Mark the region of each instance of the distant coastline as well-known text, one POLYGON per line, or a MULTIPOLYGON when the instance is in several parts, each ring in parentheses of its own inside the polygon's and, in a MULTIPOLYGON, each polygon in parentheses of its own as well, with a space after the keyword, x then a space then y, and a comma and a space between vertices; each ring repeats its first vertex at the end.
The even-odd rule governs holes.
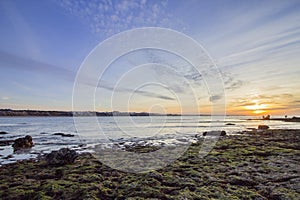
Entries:
POLYGON ((255 120, 270 121, 277 121, 292 122, 300 122, 300 117, 292 116, 294 117, 289 118, 285 117, 287 118, 269 118, 265 119, 267 118, 253 119, 247 119, 250 120, 255 120))
POLYGON ((277 118, 263 119, 260 120, 271 120, 276 121, 277 119, 277 121, 292 122, 300 122, 300 117, 294 117, 296 116, 289 118, 277 118))
POLYGON ((0 109, 0 117, 25 117, 29 116, 38 117, 70 117, 74 116, 78 117, 85 116, 102 116, 106 117, 117 116, 182 116, 179 114, 160 114, 156 113, 138 112, 121 112, 117 111, 107 112, 102 112, 82 111, 75 112, 71 111, 52 111, 32 110, 22 110, 4 109, 0 109))

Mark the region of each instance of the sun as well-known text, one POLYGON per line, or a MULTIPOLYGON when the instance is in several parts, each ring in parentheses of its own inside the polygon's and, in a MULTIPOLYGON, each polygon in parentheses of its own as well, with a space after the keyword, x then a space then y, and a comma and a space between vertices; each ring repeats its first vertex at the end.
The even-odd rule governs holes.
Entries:
POLYGON ((254 110, 253 113, 256 114, 262 114, 267 112, 264 110, 254 110))
POLYGON ((253 100, 252 103, 253 101, 253 105, 245 106, 245 109, 249 110, 254 114, 261 114, 267 112, 264 110, 268 107, 264 104, 260 104, 258 100, 253 100))

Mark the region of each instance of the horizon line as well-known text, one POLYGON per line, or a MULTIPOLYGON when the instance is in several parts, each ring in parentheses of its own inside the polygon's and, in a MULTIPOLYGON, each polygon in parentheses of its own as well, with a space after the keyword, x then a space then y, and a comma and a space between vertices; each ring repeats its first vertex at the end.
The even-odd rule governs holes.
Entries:
MULTIPOLYGON (((189 113, 183 114, 185 113, 179 114, 181 113, 156 113, 146 112, 128 111, 85 111, 79 111, 61 110, 49 110, 31 109, 18 109, 4 108, 0 108, 0 111, 4 111, 21 112, 27 111, 32 112, 55 112, 72 113, 109 113, 114 114, 112 113, 127 114, 143 114, 154 115, 158 115, 165 116, 163 115, 178 116, 258 116, 256 117, 263 116, 263 115, 237 114, 226 114, 224 115, 220 114, 210 115, 212 114, 203 113, 195 114, 189 113)), ((276 115, 274 116, 279 116, 277 115, 276 115)))

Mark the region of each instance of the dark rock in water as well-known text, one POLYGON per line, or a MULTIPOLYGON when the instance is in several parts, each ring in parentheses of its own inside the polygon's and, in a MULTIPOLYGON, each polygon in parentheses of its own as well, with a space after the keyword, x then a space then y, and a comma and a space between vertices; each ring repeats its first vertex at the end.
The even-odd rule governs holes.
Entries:
POLYGON ((78 153, 74 150, 72 150, 68 148, 63 148, 57 151, 52 151, 51 153, 47 154, 45 158, 48 164, 51 165, 59 165, 72 164, 78 156, 78 153))
POLYGON ((0 135, 8 134, 8 133, 4 131, 0 131, 0 135))
POLYGON ((13 158, 13 155, 9 155, 3 158, 4 159, 8 159, 13 158))
POLYGON ((203 134, 195 134, 195 137, 199 142, 202 138, 203 134))
POLYGON ((13 140, 3 140, 1 141, 0 142, 0 146, 6 146, 10 145, 15 141, 13 140))
POLYGON ((227 126, 232 126, 236 124, 233 123, 226 123, 227 126))
POLYGON ((269 126, 265 125, 259 125, 258 128, 260 130, 265 130, 269 129, 269 126))
POLYGON ((79 144, 78 147, 82 147, 86 146, 86 144, 79 144))
POLYGON ((203 136, 207 136, 207 134, 210 136, 226 136, 226 132, 224 131, 211 131, 209 132, 203 132, 203 136))
POLYGON ((63 137, 73 137, 76 135, 71 134, 59 133, 55 133, 52 135, 59 135, 63 137))
POLYGON ((32 137, 29 135, 27 135, 23 138, 19 138, 15 140, 13 145, 12 146, 14 149, 14 151, 21 149, 31 148, 33 146, 32 137))
POLYGON ((220 137, 221 136, 226 136, 226 132, 225 131, 221 131, 220 137))

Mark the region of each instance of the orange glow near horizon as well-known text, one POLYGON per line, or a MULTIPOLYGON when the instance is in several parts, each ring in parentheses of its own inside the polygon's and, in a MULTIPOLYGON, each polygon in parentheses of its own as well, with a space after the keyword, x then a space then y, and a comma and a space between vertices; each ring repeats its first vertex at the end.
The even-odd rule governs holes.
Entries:
POLYGON ((268 106, 264 104, 260 104, 258 100, 253 100, 252 103, 253 101, 253 105, 245 106, 244 108, 249 111, 253 114, 261 114, 266 113, 266 110, 265 110, 267 107, 268 106))
POLYGON ((266 111, 264 110, 256 110, 252 112, 255 114, 259 114, 266 113, 266 111))

